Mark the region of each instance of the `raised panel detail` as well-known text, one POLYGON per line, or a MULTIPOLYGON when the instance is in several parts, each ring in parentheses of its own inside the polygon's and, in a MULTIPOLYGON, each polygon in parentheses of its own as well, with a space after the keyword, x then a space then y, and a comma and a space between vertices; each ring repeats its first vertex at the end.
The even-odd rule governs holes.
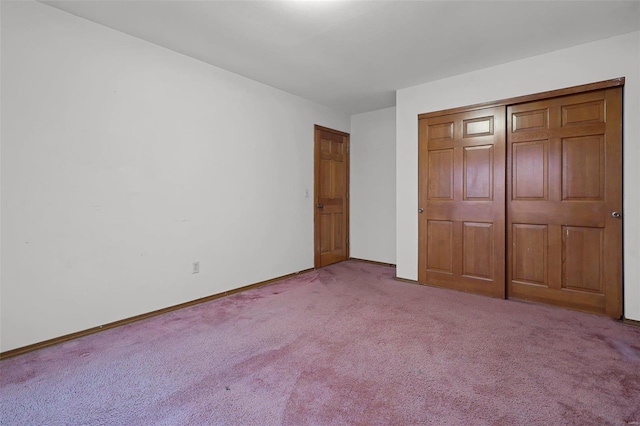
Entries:
POLYGON ((331 243, 332 223, 332 213, 324 213, 320 215, 321 226, 320 227, 321 234, 320 243, 320 249, 321 253, 327 253, 332 251, 331 243))
POLYGON ((490 223, 483 223, 465 222, 463 225, 463 275, 476 278, 491 279, 493 268, 493 225, 490 223))
POLYGON ((546 200, 548 196, 548 140, 541 141, 514 143, 512 150, 512 200, 546 200))
POLYGON ((427 224, 427 270, 434 272, 440 272, 453 274, 453 222, 447 221, 429 220, 427 224))
POLYGON ((603 273, 603 228, 594 228, 563 226, 562 230, 563 236, 562 248, 563 250, 562 256, 563 262, 562 288, 599 293, 603 293, 603 287, 602 283, 603 273))
POLYGON ((605 111, 604 100, 597 100, 599 101, 562 106, 562 126, 583 125, 597 123, 604 123, 605 119, 605 111))
POLYGON ((525 111, 512 114, 512 132, 546 129, 548 128, 548 109, 538 109, 540 110, 525 111))
POLYGON ((562 139, 562 194, 563 200, 603 200, 605 179, 604 174, 604 137, 601 135, 562 139))
POLYGON ((453 186, 454 178, 453 173, 454 169, 453 158, 453 149, 445 149, 447 150, 430 151, 428 155, 429 160, 428 183, 428 200, 453 200, 453 186))
POLYGON ((453 139, 454 124, 453 122, 444 123, 431 125, 428 126, 428 140, 431 141, 444 140, 449 139, 453 139))
POLYGON ((512 260, 513 280, 523 283, 547 286, 548 229, 547 225, 513 224, 512 232, 513 244, 512 260))
POLYGON ((332 162, 333 170, 333 187, 332 198, 339 198, 343 197, 346 193, 344 174, 345 172, 345 168, 342 164, 341 160, 332 162))
POLYGON ((463 138, 474 137, 488 135, 493 135, 494 131, 494 119, 493 115, 488 117, 484 117, 478 118, 473 119, 463 120, 463 138))
POLYGON ((343 143, 342 142, 332 141, 331 148, 331 153, 334 154, 342 154, 343 143))
POLYGON ((331 152, 332 141, 327 139, 321 139, 320 144, 320 149, 321 153, 326 154, 330 154, 331 152))
POLYGON ((464 147, 464 151, 463 159, 464 163, 463 168, 463 199, 477 201, 489 201, 493 200, 493 165, 494 149, 493 145, 485 145, 487 146, 464 147))
POLYGON ((334 227, 333 250, 339 250, 343 248, 342 245, 343 237, 342 233, 343 233, 342 227, 343 221, 343 213, 335 213, 333 215, 334 227))
POLYGON ((333 198, 332 177, 332 161, 325 159, 320 159, 320 170, 319 193, 319 197, 333 198))

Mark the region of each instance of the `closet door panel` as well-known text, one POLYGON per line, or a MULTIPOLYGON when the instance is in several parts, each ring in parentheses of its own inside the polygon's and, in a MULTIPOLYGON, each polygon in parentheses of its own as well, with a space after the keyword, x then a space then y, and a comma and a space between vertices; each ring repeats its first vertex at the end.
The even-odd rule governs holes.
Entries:
POLYGON ((419 165, 419 201, 422 211, 419 215, 419 282, 496 297, 505 297, 505 161, 506 157, 505 138, 505 107, 498 107, 420 119, 419 165))
POLYGON ((621 87, 509 106, 507 110, 507 249, 507 295, 512 297, 559 305, 620 318, 622 307, 622 218, 622 187, 621 87))

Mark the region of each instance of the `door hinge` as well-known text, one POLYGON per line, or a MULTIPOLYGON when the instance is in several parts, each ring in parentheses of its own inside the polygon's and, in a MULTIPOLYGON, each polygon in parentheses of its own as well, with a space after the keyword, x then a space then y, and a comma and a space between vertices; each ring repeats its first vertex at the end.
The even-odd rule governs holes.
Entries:
POLYGON ((346 153, 349 154, 350 152, 350 146, 348 143, 346 146, 346 153))

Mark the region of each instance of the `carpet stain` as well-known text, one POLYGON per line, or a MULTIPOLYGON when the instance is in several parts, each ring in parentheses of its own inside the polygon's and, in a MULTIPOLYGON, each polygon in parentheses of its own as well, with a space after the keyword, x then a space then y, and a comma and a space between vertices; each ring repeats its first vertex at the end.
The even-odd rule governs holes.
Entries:
POLYGON ((613 338, 605 337, 603 339, 610 347, 614 349, 627 361, 640 361, 640 347, 630 344, 625 341, 613 338))

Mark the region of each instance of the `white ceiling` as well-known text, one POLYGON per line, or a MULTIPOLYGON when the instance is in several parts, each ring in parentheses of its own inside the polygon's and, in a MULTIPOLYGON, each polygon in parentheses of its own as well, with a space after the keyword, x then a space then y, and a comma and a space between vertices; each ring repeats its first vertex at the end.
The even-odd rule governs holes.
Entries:
POLYGON ((316 1, 86 1, 46 1, 49 5, 269 85, 351 114, 374 110, 395 105, 394 90, 640 29, 640 1, 316 1))

